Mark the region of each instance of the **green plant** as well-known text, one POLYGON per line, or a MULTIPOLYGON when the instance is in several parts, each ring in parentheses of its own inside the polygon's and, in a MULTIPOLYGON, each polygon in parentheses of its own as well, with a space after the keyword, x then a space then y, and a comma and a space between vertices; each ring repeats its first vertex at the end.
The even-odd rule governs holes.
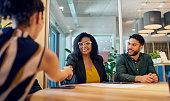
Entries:
POLYGON ((0 18, 0 30, 7 27, 8 26, 12 24, 12 22, 7 23, 6 25, 2 27, 2 23, 1 25, 2 21, 0 18))
POLYGON ((66 48, 65 47, 65 51, 69 53, 72 53, 71 50, 70 50, 66 48))
POLYGON ((113 77, 116 73, 115 68, 115 63, 116 65, 115 59, 118 57, 116 55, 117 51, 113 49, 115 48, 112 47, 112 51, 108 56, 108 62, 105 62, 104 64, 107 75, 109 75, 109 81, 113 82, 111 81, 113 81, 113 77))
POLYGON ((159 50, 155 50, 155 52, 151 53, 150 54, 151 58, 154 59, 160 58, 159 50))
MULTIPOLYGON (((73 52, 67 48, 65 48, 65 51, 69 53, 70 54, 73 52)), ((67 61, 66 59, 65 61, 67 61)))

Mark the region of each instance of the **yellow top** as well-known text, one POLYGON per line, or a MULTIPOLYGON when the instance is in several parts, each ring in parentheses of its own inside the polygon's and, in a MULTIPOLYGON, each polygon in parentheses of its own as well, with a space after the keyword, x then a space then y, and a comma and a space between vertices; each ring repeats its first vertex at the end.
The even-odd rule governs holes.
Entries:
POLYGON ((86 68, 85 67, 86 73, 86 83, 99 83, 100 82, 100 78, 98 73, 94 65, 91 69, 92 70, 90 70, 86 68))

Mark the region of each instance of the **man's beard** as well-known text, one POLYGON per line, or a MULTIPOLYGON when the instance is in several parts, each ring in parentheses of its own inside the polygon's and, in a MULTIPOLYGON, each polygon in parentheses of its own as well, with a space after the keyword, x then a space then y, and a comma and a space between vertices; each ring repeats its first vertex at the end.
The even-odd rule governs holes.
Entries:
MULTIPOLYGON (((128 55, 132 56, 136 56, 140 51, 140 49, 135 51, 134 52, 134 53, 130 55, 130 54, 128 55)), ((130 50, 132 49, 127 49, 130 50)))

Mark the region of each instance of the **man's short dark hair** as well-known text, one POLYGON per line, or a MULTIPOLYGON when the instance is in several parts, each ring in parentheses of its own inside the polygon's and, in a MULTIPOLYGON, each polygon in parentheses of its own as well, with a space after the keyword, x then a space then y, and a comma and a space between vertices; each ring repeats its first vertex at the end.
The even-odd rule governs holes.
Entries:
POLYGON ((145 41, 143 37, 141 35, 137 34, 134 34, 130 36, 129 39, 133 38, 137 40, 138 40, 141 45, 144 45, 145 41))

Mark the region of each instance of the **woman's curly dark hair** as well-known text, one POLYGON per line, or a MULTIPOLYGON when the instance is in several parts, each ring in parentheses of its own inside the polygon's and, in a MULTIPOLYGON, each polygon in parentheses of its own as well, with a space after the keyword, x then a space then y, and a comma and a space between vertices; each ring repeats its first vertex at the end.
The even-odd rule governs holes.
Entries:
POLYGON ((90 53, 90 55, 91 59, 95 59, 98 54, 98 47, 97 43, 95 39, 92 35, 85 32, 84 32, 80 34, 74 39, 73 47, 73 51, 76 55, 77 56, 79 57, 77 58, 82 58, 82 53, 81 53, 78 45, 78 41, 79 43, 83 37, 87 37, 90 38, 90 39, 92 43, 92 49, 90 53))
POLYGON ((8 17, 11 19, 12 18, 16 20, 17 25, 22 25, 22 24, 26 26, 29 26, 30 25, 29 22, 31 16, 36 12, 43 12, 44 8, 44 6, 41 0, 0 0, 0 18, 6 19, 8 17))

